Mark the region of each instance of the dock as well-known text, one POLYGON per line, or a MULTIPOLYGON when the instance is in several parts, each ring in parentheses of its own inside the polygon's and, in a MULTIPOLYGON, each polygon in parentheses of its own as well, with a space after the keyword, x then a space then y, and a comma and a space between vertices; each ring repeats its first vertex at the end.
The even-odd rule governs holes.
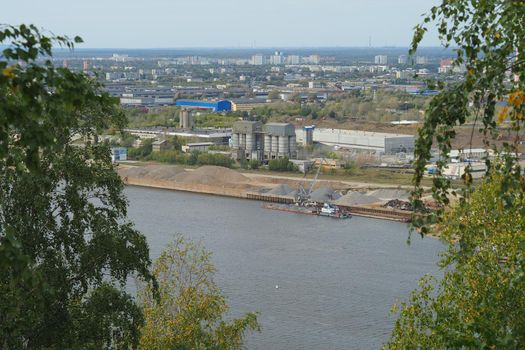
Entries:
MULTIPOLYGON (((287 196, 271 195, 271 194, 255 192, 233 187, 198 184, 190 184, 144 178, 124 177, 123 180, 126 185, 172 190, 196 193, 221 196, 275 203, 286 204, 292 204, 296 201, 294 198, 287 196)), ((399 210, 368 206, 339 206, 349 211, 352 215, 357 216, 396 221, 401 222, 410 222, 412 217, 412 212, 399 210)))

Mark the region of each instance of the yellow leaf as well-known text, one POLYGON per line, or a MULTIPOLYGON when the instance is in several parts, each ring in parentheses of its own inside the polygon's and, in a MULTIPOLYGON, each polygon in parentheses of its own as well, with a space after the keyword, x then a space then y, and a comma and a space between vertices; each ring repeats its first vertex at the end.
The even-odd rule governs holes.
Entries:
POLYGON ((498 112, 497 117, 497 123, 499 124, 503 123, 506 119, 508 114, 509 109, 508 107, 504 107, 498 112))
POLYGON ((13 66, 9 66, 2 70, 2 75, 10 79, 14 78, 15 76, 14 72, 13 72, 15 67, 13 66))
POLYGON ((518 107, 525 102, 525 95, 523 91, 519 90, 518 90, 516 91, 515 91, 510 94, 508 99, 510 104, 515 107, 518 107))

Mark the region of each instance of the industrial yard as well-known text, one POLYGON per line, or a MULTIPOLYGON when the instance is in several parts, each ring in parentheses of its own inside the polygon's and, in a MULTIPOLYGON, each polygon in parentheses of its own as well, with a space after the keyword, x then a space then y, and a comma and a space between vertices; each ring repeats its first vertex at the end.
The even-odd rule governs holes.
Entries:
POLYGON ((330 203, 349 210, 353 215, 357 215, 402 221, 409 221, 412 211, 385 206, 393 201, 407 204, 409 193, 408 188, 390 187, 386 185, 374 185, 353 182, 321 179, 312 184, 312 180, 299 178, 263 175, 255 173, 241 173, 231 169, 215 166, 205 166, 195 169, 186 169, 180 166, 158 165, 135 166, 120 164, 119 173, 127 185, 133 185, 226 196, 278 203, 293 204, 301 187, 311 187, 309 198, 312 203, 330 203))

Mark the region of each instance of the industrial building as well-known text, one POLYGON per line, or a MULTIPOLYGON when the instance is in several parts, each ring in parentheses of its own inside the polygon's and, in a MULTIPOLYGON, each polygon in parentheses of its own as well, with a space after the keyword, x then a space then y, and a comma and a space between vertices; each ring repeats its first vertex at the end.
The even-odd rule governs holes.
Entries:
POLYGON ((203 129, 183 130, 171 128, 157 127, 148 127, 150 128, 134 129, 128 128, 124 130, 132 135, 137 136, 142 139, 161 138, 167 136, 190 137, 198 140, 201 142, 212 142, 218 145, 227 145, 232 134, 231 129, 212 129, 214 128, 203 129))
POLYGON ((263 126, 264 136, 264 160, 269 160, 287 157, 288 158, 296 158, 297 153, 295 127, 291 124, 287 123, 269 123, 263 126))
POLYGON ((171 147, 166 140, 157 140, 152 143, 152 152, 156 153, 159 152, 165 151, 170 149, 171 147))
POLYGON ((177 100, 175 105, 189 109, 197 109, 210 110, 214 112, 228 111, 232 111, 232 105, 231 101, 225 100, 210 101, 188 100, 177 100))
POLYGON ((112 162, 122 161, 126 161, 127 159, 127 148, 123 147, 114 147, 112 148, 111 149, 111 156, 112 162))
POLYGON ((182 151, 186 153, 189 153, 197 151, 202 152, 207 152, 211 146, 215 145, 214 144, 213 142, 201 142, 199 143, 189 143, 185 145, 182 146, 182 151))
POLYGON ((267 103, 266 100, 253 98, 246 98, 242 99, 238 99, 230 101, 231 103, 231 110, 235 112, 239 111, 240 112, 249 112, 254 108, 259 107, 267 103))
POLYGON ((194 127, 194 119, 191 110, 190 110, 186 108, 182 108, 180 112, 179 123, 179 127, 182 129, 193 129, 194 127))
POLYGON ((231 141, 232 139, 231 146, 233 150, 232 156, 237 160, 249 160, 253 159, 258 160, 262 160, 263 156, 264 142, 262 131, 262 124, 257 121, 241 121, 234 123, 233 127, 231 141))
POLYGON ((313 133, 315 129, 315 126, 313 125, 309 125, 311 126, 307 126, 303 127, 303 135, 302 144, 305 146, 309 146, 313 145, 313 133))
MULTIPOLYGON (((324 144, 338 147, 371 152, 378 154, 394 154, 402 152, 407 153, 412 153, 414 149, 415 136, 398 134, 369 132, 353 130, 333 129, 326 129, 320 128, 313 131, 313 141, 324 144)), ((305 138, 305 130, 297 129, 296 131, 298 139, 303 143, 305 138)))
POLYGON ((296 142, 295 128, 292 124, 286 123, 269 123, 263 126, 260 122, 254 121, 240 121, 233 124, 233 129, 231 146, 233 150, 233 157, 237 160, 248 160, 255 159, 261 161, 265 161, 287 157, 290 158, 296 158, 297 153, 296 142))

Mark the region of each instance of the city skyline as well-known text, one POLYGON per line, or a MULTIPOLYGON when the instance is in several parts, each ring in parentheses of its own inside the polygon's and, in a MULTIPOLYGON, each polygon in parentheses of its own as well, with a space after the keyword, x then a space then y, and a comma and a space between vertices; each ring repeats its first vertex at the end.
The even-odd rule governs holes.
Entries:
MULTIPOLYGON (((398 1, 374 0, 365 2, 354 0, 327 0, 322 3, 306 0, 274 0, 246 5, 246 1, 230 0, 220 2, 209 0, 179 3, 162 0, 151 1, 146 5, 137 1, 121 1, 105 2, 94 0, 79 12, 77 4, 59 0, 31 3, 24 0, 9 4, 9 9, 0 22, 10 24, 31 23, 57 34, 78 35, 86 41, 78 48, 135 48, 142 49, 165 48, 261 48, 336 47, 406 47, 410 44, 413 27, 421 21, 422 15, 438 2, 437 0, 404 0, 398 1)), ((440 46, 436 33, 432 31, 423 46, 440 46)))

